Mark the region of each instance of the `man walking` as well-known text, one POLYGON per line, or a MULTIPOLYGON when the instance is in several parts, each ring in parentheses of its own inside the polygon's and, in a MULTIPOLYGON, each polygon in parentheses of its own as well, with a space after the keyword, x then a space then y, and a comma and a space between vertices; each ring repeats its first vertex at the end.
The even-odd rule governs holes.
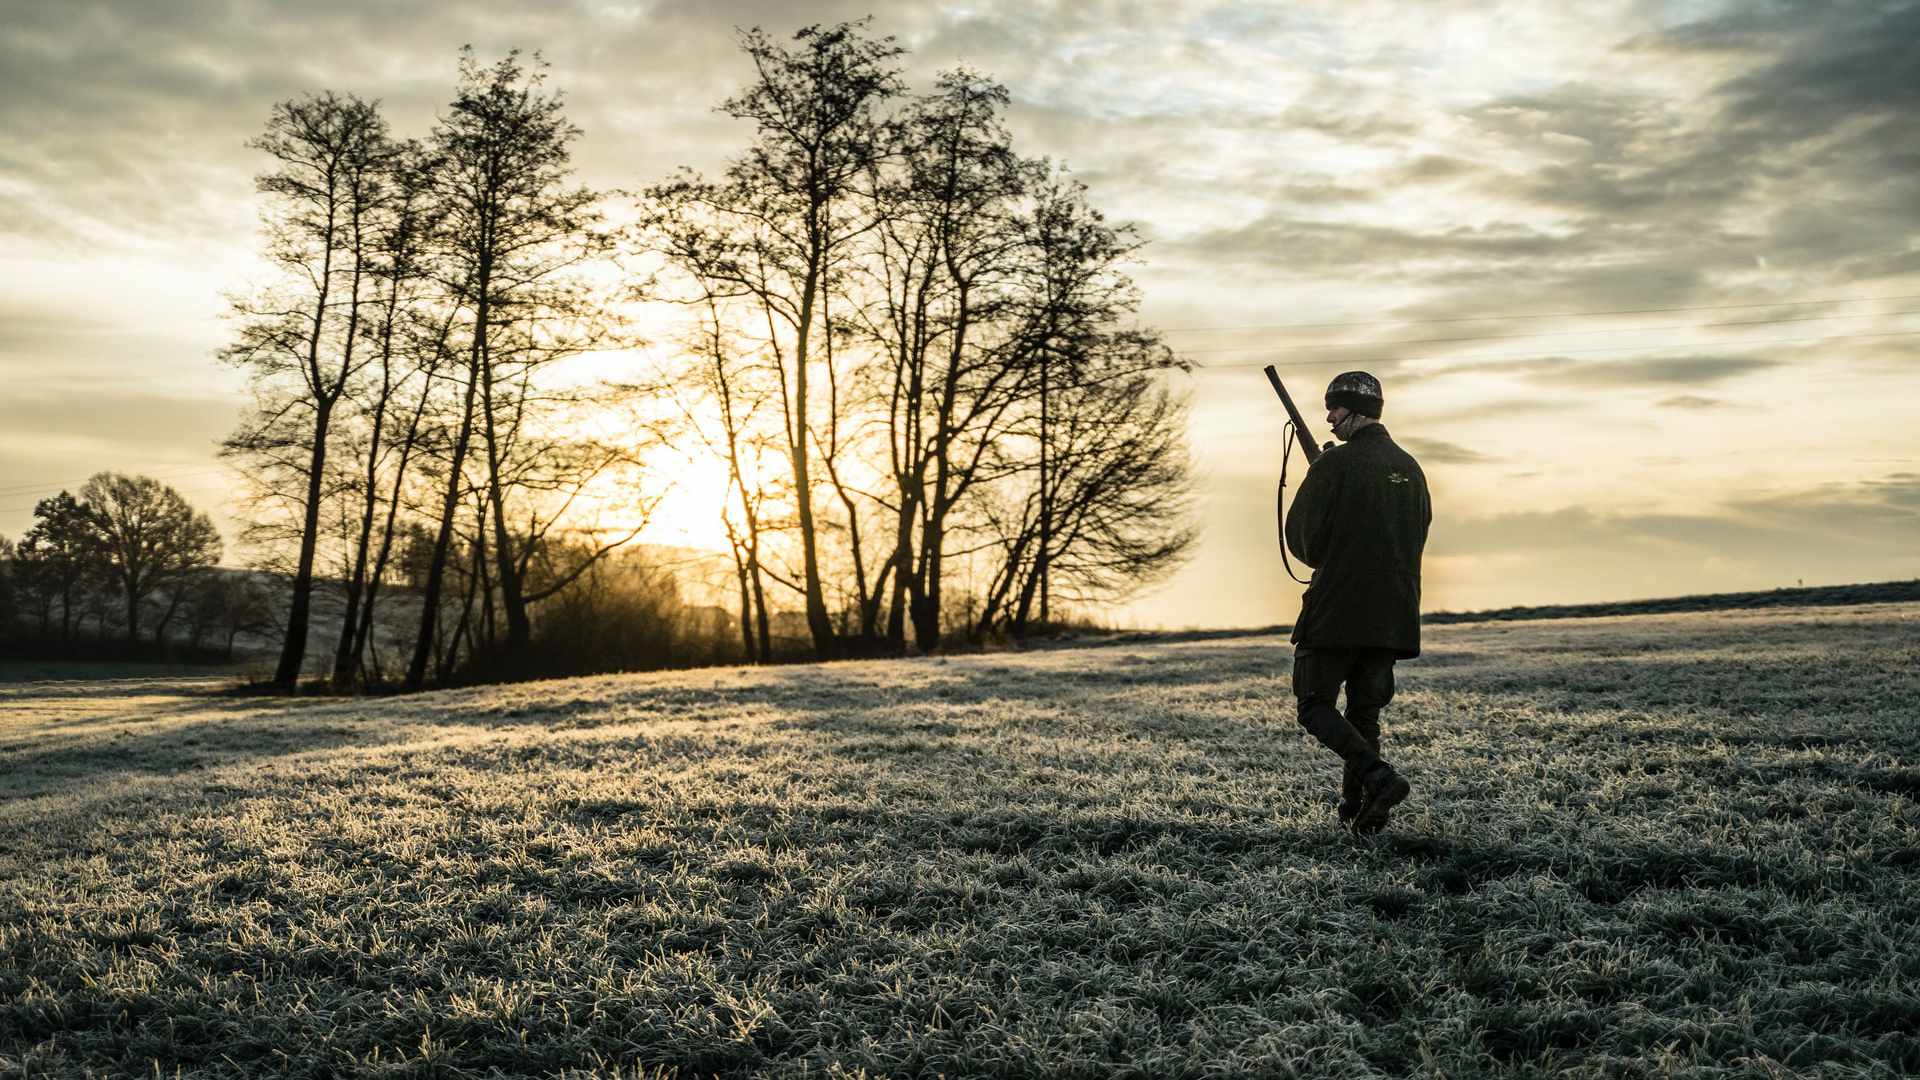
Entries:
POLYGON ((1390 809, 1408 797, 1409 783, 1380 757, 1380 711, 1393 697, 1395 661, 1418 656, 1421 556, 1431 520, 1430 494, 1418 462, 1391 439, 1379 420, 1385 399, 1377 378, 1357 370, 1336 376, 1326 391, 1327 421, 1342 445, 1328 449, 1308 471, 1286 520, 1285 543, 1296 558, 1315 569, 1290 640, 1295 644, 1293 683, 1300 725, 1345 762, 1339 817, 1358 833, 1375 834, 1386 826, 1390 809), (1336 706, 1343 683, 1347 694, 1345 715, 1336 706))

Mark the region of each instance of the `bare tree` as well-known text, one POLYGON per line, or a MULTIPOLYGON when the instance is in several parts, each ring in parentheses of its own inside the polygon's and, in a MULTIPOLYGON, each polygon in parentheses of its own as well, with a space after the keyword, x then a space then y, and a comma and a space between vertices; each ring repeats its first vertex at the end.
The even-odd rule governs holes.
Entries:
POLYGON ((210 635, 219 635, 225 659, 232 661, 237 640, 242 634, 265 635, 273 629, 275 612, 270 598, 256 573, 216 569, 203 574, 188 602, 187 617, 191 644, 198 650, 210 635))
POLYGON ((675 403, 683 428, 708 452, 726 464, 727 487, 719 515, 728 539, 739 595, 739 621, 744 655, 751 663, 770 659, 770 621, 765 585, 767 574, 762 562, 763 542, 771 528, 766 509, 770 489, 763 464, 770 449, 758 417, 773 407, 775 395, 762 384, 769 369, 753 360, 754 347, 729 331, 718 295, 708 292, 700 298, 701 321, 682 338, 684 363, 671 372, 660 387, 625 387, 629 394, 668 398, 675 403))
POLYGON ((1055 389, 1044 498, 1036 460, 1015 514, 996 522, 1004 554, 985 595, 976 630, 982 634, 997 626, 1017 636, 1027 631, 1036 613, 1036 601, 1046 577, 1070 599, 1084 603, 1115 600, 1164 577, 1180 564, 1198 536, 1191 519, 1191 480, 1185 448, 1186 404, 1147 373, 1135 372, 1118 378, 1094 379, 1055 389))
MULTIPOLYGON (((489 605, 496 587, 507 627, 503 647, 509 655, 524 650, 530 636, 529 606, 551 592, 529 593, 524 575, 535 549, 585 486, 622 459, 620 450, 578 439, 543 440, 539 420, 579 403, 542 382, 541 372, 558 359, 611 345, 610 315, 572 271, 611 250, 611 239, 600 226, 596 192, 570 185, 570 146, 581 131, 565 119, 561 95, 544 93, 544 61, 528 72, 515 52, 483 69, 467 50, 461 60, 459 92, 431 140, 439 161, 436 188, 442 214, 441 244, 464 318, 466 399, 454 445, 422 625, 407 682, 417 687, 423 678, 437 615, 440 576, 452 537, 461 469, 477 433, 482 459, 478 466, 491 520, 492 581, 481 599, 489 605)), ((592 548, 589 558, 600 558, 624 539, 592 548)))
MULTIPOLYGON (((1083 183, 1056 173, 1038 188, 1032 213, 1022 221, 1030 256, 1023 265, 1022 315, 1034 346, 1036 377, 1031 398, 1036 506, 1032 585, 1038 594, 1042 622, 1050 617, 1052 565, 1062 547, 1053 533, 1069 515, 1059 501, 1063 462, 1056 459, 1056 425, 1063 418, 1074 421, 1074 410, 1091 410, 1086 422, 1095 426, 1133 419, 1131 412, 1112 413, 1112 399, 1101 394, 1108 383, 1128 387, 1144 372, 1184 368, 1155 332, 1135 326, 1140 294, 1121 266, 1138 250, 1139 242, 1130 227, 1114 227, 1089 203, 1083 183)), ((1176 552, 1189 545, 1175 515, 1168 519, 1176 552)), ((1185 477, 1184 453, 1177 442, 1163 447, 1167 454, 1179 453, 1176 477, 1185 477)), ((1124 440, 1099 446, 1116 455, 1135 445, 1124 440)), ((1140 573, 1151 574, 1152 561, 1140 562, 1140 573)), ((1018 623, 1025 627, 1025 591, 1018 623)), ((1184 409, 1175 409, 1184 425, 1184 409)))
POLYGON ((895 492, 894 581, 886 633, 896 647, 902 646, 908 616, 921 650, 938 648, 950 519, 977 484, 990 483, 1003 472, 998 447, 1030 380, 1038 336, 1013 297, 1023 261, 1031 257, 1020 223, 1024 196, 1040 175, 1040 166, 1017 157, 999 115, 1010 101, 1006 89, 976 73, 960 70, 941 74, 933 92, 915 101, 894 123, 898 168, 876 185, 885 211, 865 267, 880 296, 862 312, 865 330, 886 361, 885 397, 889 463, 895 492))
POLYGON ((416 143, 406 143, 393 155, 389 176, 390 189, 373 228, 367 268, 374 292, 368 377, 349 389, 346 398, 358 436, 346 457, 357 466, 347 493, 353 497, 355 518, 346 536, 349 565, 343 570, 344 606, 334 657, 332 682, 343 686, 358 676, 378 592, 378 580, 390 549, 401 494, 409 478, 425 412, 433 396, 433 378, 443 364, 454 308, 426 291, 432 278, 428 241, 438 218, 430 196, 434 163, 416 143), (375 551, 375 523, 383 501, 386 505, 385 525, 375 551))
POLYGON ((151 478, 104 472, 89 479, 80 493, 96 523, 106 576, 117 585, 125 600, 127 639, 138 643, 142 603, 162 588, 179 596, 193 574, 218 562, 222 550, 220 537, 206 514, 195 512, 175 490, 151 478))
POLYGON ((793 476, 807 622, 817 650, 829 653, 836 641, 823 590, 815 517, 812 432, 815 404, 811 381, 820 362, 817 336, 823 331, 826 294, 857 239, 874 225, 871 202, 860 190, 885 146, 879 109, 900 87, 893 61, 904 51, 890 38, 870 39, 863 22, 804 28, 787 48, 756 28, 741 33, 741 46, 755 65, 755 83, 720 106, 725 114, 755 123, 756 142, 714 183, 689 173, 650 191, 651 239, 676 267, 704 285, 700 293, 739 302, 743 321, 765 328, 764 355, 775 372, 786 449, 793 476))
POLYGON ((386 174, 396 152, 375 104, 330 92, 275 104, 264 134, 248 144, 273 158, 274 169, 257 177, 258 190, 272 198, 264 214, 268 258, 282 278, 262 296, 233 303, 240 329, 222 356, 253 375, 256 410, 224 444, 225 452, 246 462, 297 521, 298 553, 294 561, 288 623, 273 684, 291 690, 304 664, 331 436, 336 408, 369 355, 361 346, 363 308, 371 281, 368 253, 374 217, 388 187, 386 174))
MULTIPOLYGON (((1139 246, 1131 230, 1110 225, 1089 205, 1083 186, 1017 154, 1001 117, 1010 100, 1004 88, 974 71, 951 71, 889 121, 879 114, 900 89, 890 67, 900 50, 861 38, 859 25, 803 30, 790 50, 754 31, 742 36, 759 80, 722 109, 757 122, 756 141, 718 183, 687 174, 652 190, 650 234, 655 249, 694 283, 684 301, 699 304, 741 372, 767 367, 793 472, 801 565, 796 575, 818 651, 856 637, 936 649, 950 621, 943 609, 948 564, 1019 544, 1000 602, 1017 604, 1030 585, 1044 619, 1051 601, 1053 565, 1067 547, 1088 550, 1084 528, 1069 545, 1052 535, 1067 519, 1056 423, 1077 410, 1108 406, 1089 388, 1176 363, 1152 332, 1120 329, 1137 318, 1138 296, 1122 268, 1139 246), (1003 541, 995 530, 1031 486, 1033 533, 1003 541), (823 515, 814 496, 823 478, 840 509, 823 515)), ((747 552, 735 537, 743 613, 751 607, 747 552)), ((1075 426, 1075 455, 1094 455, 1075 426)), ((1149 577, 1156 562, 1142 555, 1133 565, 1149 577)), ((1100 587, 1123 588, 1118 572, 1100 587)), ((1076 569, 1075 590, 1091 591, 1076 569)))

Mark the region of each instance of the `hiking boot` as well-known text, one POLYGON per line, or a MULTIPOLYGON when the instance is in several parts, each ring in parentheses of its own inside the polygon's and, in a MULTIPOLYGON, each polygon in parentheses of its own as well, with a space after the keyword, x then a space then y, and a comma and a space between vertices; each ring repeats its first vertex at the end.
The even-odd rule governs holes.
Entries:
POLYGON ((1351 825, 1354 832, 1365 836, 1381 832, 1387 824, 1391 808, 1406 799, 1410 791, 1408 782, 1384 762, 1378 762, 1366 774, 1362 782, 1363 796, 1361 806, 1351 825))
POLYGON ((1363 792, 1361 778, 1365 767, 1353 762, 1347 762, 1344 767, 1340 802, 1337 808, 1338 819, 1342 825, 1348 825, 1358 816, 1363 804, 1363 792))

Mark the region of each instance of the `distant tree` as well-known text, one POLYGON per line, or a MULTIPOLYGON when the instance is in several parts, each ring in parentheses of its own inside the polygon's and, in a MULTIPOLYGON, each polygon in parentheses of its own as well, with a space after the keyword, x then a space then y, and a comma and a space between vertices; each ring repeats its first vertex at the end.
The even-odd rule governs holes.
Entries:
POLYGON ((436 537, 434 531, 426 524, 417 519, 406 522, 395 539, 399 549, 394 558, 395 571, 399 581, 412 591, 424 590, 433 558, 436 537))
POLYGON ((216 630, 224 605, 225 580, 228 575, 213 569, 206 575, 206 579, 188 594, 184 607, 183 620, 190 648, 198 652, 216 630))
POLYGON ((256 575, 246 572, 213 570, 203 575, 189 600, 187 618, 191 644, 198 650, 211 636, 219 635, 226 660, 233 660, 236 639, 242 634, 266 635, 273 630, 275 613, 268 591, 256 575))
POLYGON ((149 477, 104 472, 92 477, 80 492, 97 531, 98 549, 106 577, 117 586, 125 601, 127 639, 139 642, 142 604, 159 589, 181 595, 195 573, 218 562, 222 549, 220 537, 207 515, 193 510, 175 490, 149 477))
POLYGON ((40 618, 40 634, 51 634, 51 610, 57 600, 60 610, 60 641, 70 643, 89 588, 99 582, 102 569, 102 533, 91 508, 65 490, 39 502, 34 509, 35 522, 18 545, 15 563, 19 572, 20 586, 33 595, 40 618))
POLYGON ((390 172, 400 153, 374 103, 329 92, 275 104, 264 133, 248 145, 269 155, 274 166, 256 179, 258 190, 272 198, 265 213, 268 257, 281 276, 264 296, 234 302, 239 334, 223 357, 253 375, 257 404, 253 413, 225 443, 225 452, 248 463, 297 524, 298 552, 293 564, 288 624, 273 684, 291 690, 302 668, 307 647, 316 555, 322 528, 322 503, 327 494, 328 451, 339 403, 375 351, 365 343, 367 307, 375 302, 373 249, 380 209, 389 197, 390 172))
POLYGON ((194 596, 208 585, 218 574, 212 562, 183 570, 172 578, 164 588, 156 591, 161 604, 159 617, 152 622, 152 637, 155 642, 164 644, 168 639, 168 632, 176 617, 191 604, 194 596))
POLYGON ((0 640, 11 635, 17 619, 17 596, 15 588, 15 569, 16 547, 15 542, 0 535, 0 640))

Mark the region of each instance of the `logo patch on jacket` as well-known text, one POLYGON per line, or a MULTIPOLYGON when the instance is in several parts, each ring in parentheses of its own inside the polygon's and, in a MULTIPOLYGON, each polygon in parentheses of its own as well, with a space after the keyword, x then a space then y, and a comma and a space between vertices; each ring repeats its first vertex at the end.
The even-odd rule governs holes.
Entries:
POLYGON ((1410 482, 1410 477, 1403 473, 1396 471, 1390 471, 1387 475, 1388 482, 1396 484, 1404 484, 1410 482))

